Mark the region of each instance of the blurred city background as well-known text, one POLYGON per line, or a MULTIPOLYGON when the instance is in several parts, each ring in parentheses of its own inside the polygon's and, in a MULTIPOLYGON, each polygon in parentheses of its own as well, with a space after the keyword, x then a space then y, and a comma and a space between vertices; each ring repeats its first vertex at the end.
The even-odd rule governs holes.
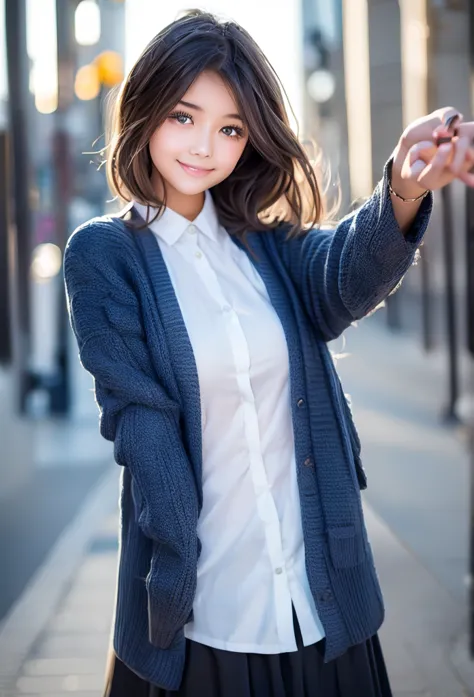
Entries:
MULTIPOLYGON (((100 439, 91 378, 80 366, 66 311, 62 275, 62 255, 67 238, 79 223, 118 206, 108 193, 103 166, 107 109, 125 74, 150 38, 191 3, 169 0, 0 0, 0 696, 98 697, 101 693, 114 599, 119 468, 113 462, 111 444, 100 439)), ((351 394, 370 486, 364 494, 367 522, 385 595, 388 616, 381 634, 395 697, 455 697, 474 694, 474 615, 472 582, 474 509, 471 495, 474 329, 474 195, 456 184, 436 198, 435 212, 420 260, 385 307, 350 330, 334 347, 346 391, 351 394)), ((406 123, 438 107, 454 105, 470 120, 474 117, 474 1, 470 0, 212 0, 193 4, 239 21, 257 40, 281 77, 303 140, 316 139, 332 172, 330 195, 342 187, 341 215, 371 192, 406 123)))

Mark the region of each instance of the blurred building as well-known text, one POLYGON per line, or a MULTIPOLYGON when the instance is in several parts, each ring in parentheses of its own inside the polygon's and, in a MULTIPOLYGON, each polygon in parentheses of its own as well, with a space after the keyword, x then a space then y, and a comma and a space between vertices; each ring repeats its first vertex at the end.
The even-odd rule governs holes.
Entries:
POLYGON ((108 196, 104 173, 100 166, 100 151, 104 144, 104 104, 112 88, 122 81, 125 37, 124 4, 121 0, 0 0, 0 275, 2 284, 0 296, 0 440, 2 444, 0 497, 7 494, 24 481, 33 467, 32 426, 34 419, 66 416, 77 410, 75 381, 83 379, 76 366, 70 366, 71 339, 66 312, 62 275, 62 253, 69 234, 83 220, 103 212, 108 196))
MULTIPOLYGON (((342 193, 342 213, 371 192, 404 127, 413 120, 441 106, 453 105, 465 114, 466 118, 472 118, 470 86, 470 3, 465 0, 303 0, 306 93, 305 120, 305 136, 319 140, 333 170, 339 174, 342 193)), ((379 319, 395 330, 410 332, 427 351, 437 350, 446 361, 446 392, 440 395, 440 412, 452 417, 453 408, 462 410, 462 402, 467 397, 469 362, 467 353, 466 240, 466 200, 464 186, 454 183, 449 194, 452 209, 451 222, 443 219, 443 199, 438 195, 432 224, 418 265, 407 276, 400 290, 387 301, 387 312, 380 313, 379 319)))

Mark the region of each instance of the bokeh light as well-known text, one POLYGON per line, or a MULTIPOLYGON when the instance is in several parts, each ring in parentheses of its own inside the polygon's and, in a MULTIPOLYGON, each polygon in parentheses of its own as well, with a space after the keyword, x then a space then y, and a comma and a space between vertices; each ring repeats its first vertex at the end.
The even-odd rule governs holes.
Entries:
POLYGON ((50 243, 44 243, 37 246, 33 251, 31 267, 31 273, 34 280, 39 283, 48 281, 58 275, 61 268, 62 260, 62 254, 60 249, 57 245, 50 243))
POLYGON ((76 96, 81 100, 85 101, 94 99, 99 95, 100 89, 99 71, 96 65, 92 64, 88 64, 79 69, 76 75, 74 88, 76 96))

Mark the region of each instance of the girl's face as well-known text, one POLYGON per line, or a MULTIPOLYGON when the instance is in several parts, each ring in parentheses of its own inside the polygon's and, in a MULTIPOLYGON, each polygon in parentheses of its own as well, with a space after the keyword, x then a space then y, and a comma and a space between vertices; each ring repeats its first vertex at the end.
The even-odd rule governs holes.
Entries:
MULTIPOLYGON (((203 72, 195 81, 161 126, 155 131, 150 140, 149 147, 151 158, 155 169, 161 176, 165 182, 167 201, 170 207, 179 200, 189 197, 202 199, 204 191, 216 185, 229 176, 237 164, 248 140, 248 134, 231 91, 216 72, 203 72)), ((155 174, 155 183, 159 193, 159 178, 155 174)))

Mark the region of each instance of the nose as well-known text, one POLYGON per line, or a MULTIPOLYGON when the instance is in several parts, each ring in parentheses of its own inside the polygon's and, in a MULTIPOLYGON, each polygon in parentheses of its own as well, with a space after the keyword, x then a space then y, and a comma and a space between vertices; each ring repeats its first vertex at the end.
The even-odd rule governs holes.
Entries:
POLYGON ((206 129, 195 129, 195 137, 192 144, 190 148, 190 154, 196 156, 204 158, 211 157, 212 155, 212 141, 210 129, 206 129))

